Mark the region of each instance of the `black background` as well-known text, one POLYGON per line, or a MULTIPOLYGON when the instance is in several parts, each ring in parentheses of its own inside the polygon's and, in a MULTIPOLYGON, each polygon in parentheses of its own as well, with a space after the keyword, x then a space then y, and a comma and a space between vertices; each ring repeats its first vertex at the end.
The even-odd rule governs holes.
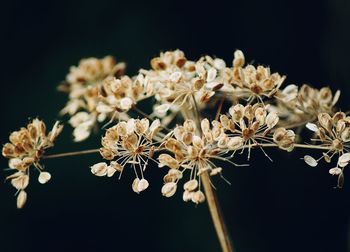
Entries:
MULTIPOLYGON (((214 55, 231 62, 235 48, 243 50, 248 60, 272 66, 272 70, 288 75, 286 83, 312 83, 315 87, 330 86, 333 90, 342 89, 340 104, 344 111, 349 109, 350 7, 350 2, 345 0, 319 1, 232 1, 228 2, 180 1, 81 1, 24 1, 14 0, 1 8, 2 41, 1 94, 1 143, 5 143, 10 132, 26 124, 29 118, 38 116, 50 124, 59 118, 57 113, 65 103, 66 97, 56 91, 56 86, 65 76, 70 66, 78 63, 80 58, 92 56, 101 57, 110 54, 128 63, 128 74, 134 75, 140 67, 148 68, 150 59, 161 51, 180 48, 185 51, 188 58, 196 59, 205 54, 214 55)), ((51 160, 44 163, 54 178, 46 185, 40 185, 33 179, 28 190, 29 196, 27 206, 21 211, 15 209, 14 189, 8 184, 0 184, 0 251, 211 251, 220 250, 206 205, 195 206, 182 202, 180 193, 168 200, 160 195, 161 179, 165 171, 151 166, 147 173, 151 187, 140 196, 131 191, 132 172, 126 173, 122 180, 93 177, 88 167, 101 159, 97 154, 81 158, 70 158, 51 160)), ((337 181, 328 174, 328 166, 324 164, 316 168, 307 167, 300 158, 304 152, 297 151, 290 153, 268 150, 275 162, 270 163, 260 152, 254 152, 250 167, 225 167, 225 174, 233 186, 228 186, 220 180, 215 181, 231 236, 238 252, 263 251, 330 251, 338 252, 349 251, 349 172, 345 171, 345 188, 341 190, 333 189, 337 181)), ((98 134, 82 144, 72 143, 71 127, 67 126, 52 153, 92 148, 99 145, 98 134)), ((3 157, 0 162, 2 168, 8 167, 3 157)), ((9 173, 1 172, 0 181, 9 173)))

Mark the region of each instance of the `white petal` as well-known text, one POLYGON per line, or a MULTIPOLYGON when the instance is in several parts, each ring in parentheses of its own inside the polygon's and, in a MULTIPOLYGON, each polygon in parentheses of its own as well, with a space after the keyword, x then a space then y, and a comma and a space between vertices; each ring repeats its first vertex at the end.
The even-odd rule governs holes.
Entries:
POLYGON ((121 109, 125 110, 129 110, 131 107, 133 103, 132 99, 128 97, 124 97, 126 98, 122 98, 120 101, 120 105, 121 109))
POLYGON ((207 80, 205 81, 210 82, 211 82, 215 79, 217 74, 217 70, 214 68, 210 68, 207 73, 207 80))
POLYGON ((91 171, 94 175, 99 176, 105 176, 107 173, 107 167, 108 167, 106 163, 105 162, 102 162, 95 164, 91 167, 91 171))
POLYGON ((318 163, 317 162, 314 158, 308 155, 305 155, 304 158, 305 163, 312 167, 316 167, 318 163))
POLYGON ((90 133, 90 129, 89 127, 79 126, 78 127, 74 129, 73 133, 74 139, 75 142, 79 142, 84 140, 88 138, 91 132, 90 133))
POLYGON ((214 67, 219 70, 221 70, 225 68, 226 66, 226 65, 225 61, 219 58, 216 58, 214 61, 214 67))
POLYGON ((177 184, 174 182, 169 182, 165 184, 164 184, 161 190, 162 195, 166 197, 170 197, 174 195, 176 191, 177 187, 177 184))
POLYGON ((173 73, 169 76, 170 81, 175 82, 175 83, 179 82, 182 76, 182 73, 178 71, 173 73))
POLYGON ((168 104, 164 104, 160 105, 156 107, 155 106, 155 111, 160 114, 164 114, 170 109, 170 105, 168 104))
POLYGON ((271 112, 267 115, 266 120, 266 125, 269 126, 267 127, 271 129, 272 128, 278 123, 279 119, 279 118, 276 112, 271 112))
POLYGON ((51 174, 48 172, 41 172, 38 178, 39 183, 44 184, 48 182, 51 178, 51 174))
POLYGON ((315 132, 317 132, 319 130, 316 124, 312 123, 307 123, 306 125, 306 129, 307 128, 312 131, 315 132))
POLYGON ((21 209, 25 205, 27 198, 27 193, 23 190, 21 190, 18 195, 17 198, 17 208, 21 209))
POLYGON ((109 113, 113 111, 113 108, 103 103, 99 103, 96 108, 96 111, 100 113, 109 113))
POLYGON ((340 168, 336 167, 335 168, 331 168, 329 171, 330 174, 333 175, 339 175, 343 172, 342 171, 340 168))
POLYGON ((144 179, 141 179, 138 183, 137 188, 138 192, 140 192, 146 190, 148 188, 149 184, 147 180, 143 178, 144 179))
POLYGON ((338 164, 340 167, 344 167, 347 166, 350 160, 350 153, 346 153, 342 155, 341 155, 338 160, 338 164))
POLYGON ((138 185, 140 180, 139 178, 135 178, 132 184, 132 190, 137 193, 139 193, 138 189, 138 185))
POLYGON ((110 166, 108 166, 107 171, 107 177, 112 177, 117 170, 114 168, 110 166))

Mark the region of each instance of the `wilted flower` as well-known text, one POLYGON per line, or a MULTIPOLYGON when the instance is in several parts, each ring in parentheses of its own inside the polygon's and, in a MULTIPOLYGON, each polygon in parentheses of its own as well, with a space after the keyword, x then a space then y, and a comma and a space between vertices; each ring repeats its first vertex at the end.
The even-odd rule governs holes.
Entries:
POLYGON ((266 67, 260 65, 256 67, 252 65, 248 65, 244 66, 245 62, 245 58, 242 51, 238 50, 234 53, 233 68, 233 83, 236 88, 235 91, 235 95, 239 95, 241 97, 245 97, 249 100, 257 98, 261 101, 263 97, 272 97, 279 89, 285 79, 285 76, 282 76, 278 73, 271 73, 270 68, 266 67))
POLYGON ((97 176, 105 176, 112 177, 115 172, 120 172, 121 175, 126 165, 132 166, 136 177, 132 185, 132 189, 138 193, 148 188, 148 182, 144 177, 143 173, 147 166, 149 159, 153 159, 153 154, 156 149, 154 140, 161 128, 159 120, 154 120, 151 124, 147 118, 143 119, 130 119, 127 121, 122 121, 107 130, 104 137, 102 139, 102 148, 100 148, 100 153, 103 158, 110 161, 109 165, 104 162, 98 163, 91 166, 91 172, 97 176))
POLYGON ((69 94, 69 100, 65 107, 61 111, 61 115, 68 114, 71 116, 70 124, 75 129, 73 133, 75 142, 81 141, 85 139, 90 135, 91 131, 98 121, 101 122, 105 120, 111 114, 107 111, 98 111, 97 107, 100 101, 99 92, 102 82, 106 77, 111 76, 118 78, 124 74, 125 67, 125 63, 116 64, 115 60, 112 56, 108 56, 101 59, 93 58, 83 59, 80 61, 78 66, 72 66, 65 82, 59 86, 59 90, 60 90, 69 94))
POLYGON ((319 89, 313 88, 305 83, 300 89, 296 85, 292 84, 285 87, 282 91, 277 93, 276 98, 276 105, 271 107, 269 109, 278 111, 283 119, 280 124, 280 126, 287 127, 292 127, 303 126, 308 122, 315 121, 319 113, 326 113, 333 114, 335 105, 340 97, 340 93, 339 89, 333 96, 333 94, 330 88, 326 87, 319 89))
POLYGON ((26 126, 28 127, 22 127, 19 131, 15 131, 11 133, 9 138, 10 142, 4 145, 2 151, 3 156, 9 159, 9 167, 17 171, 5 179, 11 180, 11 184, 19 191, 18 195, 17 204, 18 208, 22 208, 26 201, 27 195, 24 190, 25 190, 29 183, 29 167, 34 166, 40 173, 38 178, 39 182, 43 184, 49 181, 51 177, 50 173, 43 171, 44 170, 43 166, 39 163, 46 149, 53 147, 55 140, 62 130, 63 126, 56 122, 50 132, 46 133, 46 127, 43 121, 35 119, 26 126))
POLYGON ((173 155, 161 154, 158 158, 160 168, 166 166, 170 168, 168 172, 164 177, 164 185, 162 188, 162 194, 167 197, 173 196, 177 188, 177 183, 183 178, 183 174, 186 170, 190 170, 190 178, 184 185, 184 190, 183 197, 184 201, 192 201, 195 203, 201 203, 206 199, 201 189, 200 176, 202 173, 207 172, 213 176, 219 174, 221 177, 222 168, 216 166, 213 161, 217 160, 226 161, 236 165, 223 156, 228 152, 225 146, 225 135, 223 129, 219 126, 217 121, 212 123, 213 127, 211 128, 210 123, 207 119, 203 119, 201 123, 201 128, 199 131, 194 121, 188 119, 181 125, 176 126, 172 133, 172 137, 168 138, 161 146, 173 155), (201 131, 201 136, 197 133, 201 131))
POLYGON ((344 177, 343 173, 344 167, 348 165, 350 158, 350 117, 342 112, 337 112, 332 116, 327 113, 320 113, 318 116, 318 125, 309 122, 306 126, 307 128, 315 133, 317 139, 311 139, 321 143, 318 145, 326 150, 320 158, 317 160, 307 154, 304 158, 305 162, 309 165, 315 167, 321 159, 325 159, 325 161, 329 163, 336 153, 338 157, 337 167, 330 169, 330 174, 338 176, 338 187, 343 187, 344 177))
POLYGON ((248 148, 248 160, 250 157, 251 146, 261 147, 260 148, 269 159, 270 159, 263 149, 263 144, 276 142, 278 146, 283 149, 288 150, 293 147, 294 139, 294 134, 292 131, 284 132, 279 128, 277 134, 271 135, 272 129, 274 129, 278 122, 279 118, 276 112, 268 112, 262 104, 256 103, 257 104, 244 106, 240 104, 233 106, 229 109, 229 116, 223 115, 220 116, 220 120, 221 124, 227 133, 228 140, 227 141, 227 147, 235 152, 238 150, 248 148))

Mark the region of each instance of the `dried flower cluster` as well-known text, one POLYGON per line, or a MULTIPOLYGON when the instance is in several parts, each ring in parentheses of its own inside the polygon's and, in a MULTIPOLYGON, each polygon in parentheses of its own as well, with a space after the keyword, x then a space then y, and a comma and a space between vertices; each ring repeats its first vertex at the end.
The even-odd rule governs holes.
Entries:
POLYGON ((337 112, 332 116, 327 113, 320 113, 318 116, 318 125, 311 123, 307 123, 306 127, 310 130, 315 133, 317 139, 311 139, 314 141, 320 146, 325 148, 326 151, 321 154, 323 154, 319 159, 315 159, 309 155, 305 155, 304 159, 307 164, 313 167, 317 166, 319 160, 324 159, 328 163, 330 163, 335 155, 337 155, 338 159, 336 167, 329 169, 329 174, 338 176, 338 187, 342 187, 344 182, 344 169, 348 164, 350 160, 350 117, 342 112, 337 112))
MULTIPOLYGON (((70 115, 69 123, 73 128, 74 141, 79 142, 88 138, 94 128, 98 133, 99 123, 109 119, 99 152, 106 162, 99 162, 91 166, 91 171, 94 175, 112 177, 117 171, 120 178, 125 168, 130 167, 136 175, 132 185, 133 192, 139 193, 148 188, 149 183, 143 175, 150 160, 168 169, 163 179, 163 184, 160 190, 165 197, 171 197, 177 190, 179 182, 183 179, 183 200, 198 204, 206 200, 203 180, 217 175, 227 181, 222 175, 226 166, 222 166, 222 161, 235 166, 237 155, 247 152, 248 160, 253 149, 259 149, 270 159, 264 149, 274 147, 290 152, 295 148, 318 149, 324 151, 319 160, 307 155, 303 158, 308 165, 316 166, 321 158, 330 163, 333 157, 337 156, 337 165, 328 171, 338 177, 338 187, 342 186, 344 179, 344 168, 350 161, 350 117, 342 112, 338 112, 335 107, 340 95, 340 91, 333 93, 329 87, 317 89, 305 84, 300 87, 291 83, 283 87, 286 77, 262 65, 247 64, 243 52, 239 50, 235 51, 231 67, 223 59, 204 56, 196 60, 189 60, 181 50, 163 52, 151 60, 149 69, 142 69, 134 76, 124 75, 125 63, 118 63, 110 56, 101 59, 91 58, 81 60, 78 66, 71 67, 64 83, 59 86, 60 90, 69 94, 69 101, 61 111, 61 115, 70 115), (142 101, 151 102, 152 113, 148 115, 135 106, 142 101), (304 128, 311 130, 313 135, 308 144, 302 144, 302 135, 298 134, 304 128), (143 117, 134 119, 136 113, 143 117)), ((62 128, 57 122, 51 132, 46 135, 44 123, 36 119, 26 127, 10 135, 10 142, 3 146, 3 155, 10 159, 9 166, 18 172, 8 177, 19 192, 18 197, 18 206, 22 207, 26 198, 24 190, 29 180, 29 166, 34 165, 40 172, 39 181, 43 183, 50 179, 50 175, 44 171, 39 162, 46 148, 53 146, 53 142, 62 128)))
POLYGON ((160 129, 160 124, 159 120, 155 120, 151 124, 147 118, 141 120, 137 119, 129 119, 127 122, 123 121, 112 127, 107 130, 105 135, 102 139, 102 148, 100 148, 100 153, 105 160, 110 160, 110 164, 108 166, 106 162, 97 163, 91 167, 91 172, 97 176, 105 176, 112 177, 117 170, 121 175, 126 164, 133 168, 135 175, 135 179, 132 185, 133 190, 138 193, 148 188, 148 182, 144 177, 143 173, 146 168, 149 159, 151 159, 155 150, 155 142, 153 141, 160 129))
POLYGON ((125 64, 123 63, 116 64, 115 60, 112 56, 108 56, 101 59, 93 58, 83 59, 80 61, 78 66, 72 66, 69 73, 66 78, 66 81, 59 86, 59 90, 69 94, 69 100, 65 107, 61 111, 61 115, 68 114, 72 117, 69 122, 74 129, 73 135, 76 142, 81 141, 87 138, 90 134, 97 122, 101 122, 105 120, 107 116, 107 111, 99 111, 98 107, 100 99, 99 96, 99 92, 103 80, 108 77, 119 77, 124 74, 125 64))
POLYGON ((27 196, 25 190, 29 183, 30 167, 34 166, 39 172, 38 180, 42 185, 49 181, 51 177, 50 173, 44 171, 44 167, 40 163, 40 159, 46 149, 53 147, 55 140, 62 130, 63 126, 56 122, 50 132, 46 134, 46 127, 43 121, 35 119, 30 123, 28 124, 26 128, 22 128, 18 131, 12 132, 9 137, 10 143, 6 143, 3 147, 2 152, 3 156, 9 159, 9 167, 11 170, 15 170, 15 173, 7 177, 6 180, 11 180, 11 184, 17 189, 18 196, 17 197, 17 207, 22 208, 26 202, 27 196))

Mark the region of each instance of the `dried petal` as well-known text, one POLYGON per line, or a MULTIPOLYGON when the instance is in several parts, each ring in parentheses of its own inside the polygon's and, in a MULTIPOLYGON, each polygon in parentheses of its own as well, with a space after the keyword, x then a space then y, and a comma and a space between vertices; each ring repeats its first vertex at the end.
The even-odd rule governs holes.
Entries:
POLYGON ((12 185, 18 190, 22 190, 26 188, 28 186, 29 182, 29 176, 24 174, 22 175, 21 173, 21 175, 17 177, 12 179, 11 182, 12 185))
POLYGON ((140 179, 139 178, 135 178, 132 184, 132 190, 137 193, 139 193, 138 186, 138 185, 140 181, 140 179))
POLYGON ((137 187, 137 191, 139 192, 143 191, 147 189, 149 185, 148 181, 145 179, 143 178, 138 182, 137 187))
POLYGON ((339 175, 343 172, 342 171, 340 168, 336 167, 335 168, 331 168, 329 171, 330 174, 333 175, 339 175))
POLYGON ((318 163, 317 162, 314 158, 308 155, 305 155, 304 158, 305 163, 312 167, 316 167, 318 163))
POLYGON ((279 119, 279 118, 276 112, 271 112, 267 115, 266 119, 266 123, 267 127, 271 129, 272 128, 278 123, 279 119))
POLYGON ((162 195, 166 197, 170 197, 174 195, 176 191, 177 187, 177 184, 174 182, 169 182, 164 184, 161 190, 162 195))
POLYGON ((346 153, 342 155, 341 155, 338 160, 338 164, 340 167, 344 167, 347 166, 350 160, 350 153, 346 153))
POLYGON ((197 189, 198 185, 198 181, 195 179, 194 179, 187 181, 184 185, 184 190, 191 191, 195 191, 193 190, 197 189))
POLYGON ((203 192, 201 191, 197 191, 193 193, 192 197, 192 201, 197 204, 202 203, 205 201, 205 196, 203 192))
POLYGON ((44 184, 48 182, 51 178, 51 174, 48 172, 40 172, 40 174, 38 178, 39 183, 44 184))
POLYGON ((308 123, 306 124, 306 128, 307 128, 312 131, 315 132, 319 131, 318 130, 318 128, 316 124, 312 123, 308 123))
POLYGON ((17 208, 19 209, 23 208, 24 204, 25 205, 27 198, 27 193, 23 190, 21 190, 18 195, 17 198, 17 208))
POLYGON ((91 171, 94 175, 99 176, 103 176, 107 175, 107 169, 108 167, 106 163, 105 162, 102 162, 95 164, 91 167, 91 171))

